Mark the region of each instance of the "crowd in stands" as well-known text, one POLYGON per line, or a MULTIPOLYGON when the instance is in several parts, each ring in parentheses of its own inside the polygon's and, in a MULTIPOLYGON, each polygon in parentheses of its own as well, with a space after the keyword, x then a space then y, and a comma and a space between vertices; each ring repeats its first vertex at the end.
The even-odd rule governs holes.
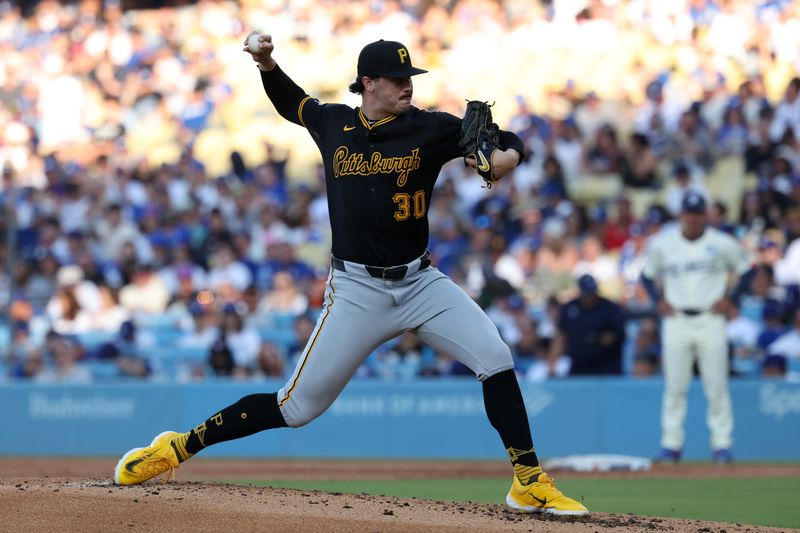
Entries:
MULTIPOLYGON (((560 309, 579 294, 577 279, 589 274, 603 298, 621 310, 624 320, 611 372, 639 377, 659 375, 659 319, 638 280, 648 239, 673 224, 684 193, 695 189, 711 200, 710 224, 737 237, 750 255, 757 275, 727 321, 734 375, 789 378, 800 349, 800 3, 783 0, 548 0, 210 1, 153 10, 123 10, 117 1, 84 0, 77 2, 0 3, 0 262, 0 380, 83 383, 120 376, 188 381, 212 378, 258 379, 286 377, 313 332, 329 268, 330 241, 323 175, 309 134, 277 116, 263 92, 255 66, 241 47, 251 28, 273 34, 278 62, 312 97, 358 105, 346 89, 354 77, 358 50, 378 37, 403 41, 428 74, 415 78, 415 105, 462 115, 464 98, 493 99, 496 121, 523 137, 530 154, 514 172, 490 190, 459 160, 446 164, 438 180, 429 218, 432 263, 459 283, 487 312, 514 353, 520 376, 532 380, 571 375, 568 358, 548 366, 548 354, 564 323, 560 309)), ((405 334, 375 350, 356 375, 391 380, 472 374, 465 366, 405 334)))

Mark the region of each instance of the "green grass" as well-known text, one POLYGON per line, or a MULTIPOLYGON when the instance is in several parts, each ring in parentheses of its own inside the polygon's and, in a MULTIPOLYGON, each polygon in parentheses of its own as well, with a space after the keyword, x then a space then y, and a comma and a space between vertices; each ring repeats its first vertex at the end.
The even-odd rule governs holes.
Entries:
MULTIPOLYGON (((662 479, 646 478, 625 479, 574 479, 558 480, 559 489, 584 503, 592 511, 718 521, 779 527, 800 528, 800 478, 729 478, 707 479, 671 478, 662 479)), ((279 487, 352 493, 363 493, 442 500, 503 503, 508 487, 509 479, 466 479, 397 480, 277 481, 251 480, 225 480, 230 482, 279 487)))

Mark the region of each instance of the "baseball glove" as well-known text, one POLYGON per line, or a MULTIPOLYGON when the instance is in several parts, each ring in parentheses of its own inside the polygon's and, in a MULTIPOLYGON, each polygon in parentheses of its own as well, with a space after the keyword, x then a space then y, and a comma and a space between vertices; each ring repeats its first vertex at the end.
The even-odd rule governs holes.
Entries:
POLYGON ((461 133, 459 140, 459 147, 465 159, 469 156, 474 157, 477 164, 476 170, 486 183, 486 187, 490 188, 497 180, 494 175, 494 171, 492 163, 492 153, 499 148, 499 127, 492 122, 491 106, 486 102, 473 100, 468 101, 466 111, 462 121, 461 133))

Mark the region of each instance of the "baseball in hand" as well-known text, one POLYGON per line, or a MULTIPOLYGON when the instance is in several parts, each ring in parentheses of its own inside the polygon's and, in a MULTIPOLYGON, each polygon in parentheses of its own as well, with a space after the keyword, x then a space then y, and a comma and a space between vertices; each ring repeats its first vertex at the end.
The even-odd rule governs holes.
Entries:
POLYGON ((259 37, 261 35, 257 33, 254 33, 249 36, 248 41, 248 47, 251 53, 257 54, 261 52, 259 37))

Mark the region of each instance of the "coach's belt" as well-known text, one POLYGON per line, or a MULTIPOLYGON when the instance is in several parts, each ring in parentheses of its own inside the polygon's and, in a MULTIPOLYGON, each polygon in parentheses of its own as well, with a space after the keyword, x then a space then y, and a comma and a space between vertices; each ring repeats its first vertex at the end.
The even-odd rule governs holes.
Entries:
POLYGON ((697 316, 702 314, 706 312, 706 311, 699 309, 683 309, 679 310, 679 312, 685 315, 690 316, 697 316))
MULTIPOLYGON (((385 280, 395 281, 404 279, 408 273, 409 265, 402 265, 387 267, 379 267, 364 265, 362 266, 372 277, 385 280)), ((418 272, 424 269, 431 265, 430 256, 430 252, 426 251, 419 259, 419 266, 414 273, 418 272)), ((346 266, 344 261, 332 256, 332 264, 333 268, 341 271, 346 272, 346 266)))

